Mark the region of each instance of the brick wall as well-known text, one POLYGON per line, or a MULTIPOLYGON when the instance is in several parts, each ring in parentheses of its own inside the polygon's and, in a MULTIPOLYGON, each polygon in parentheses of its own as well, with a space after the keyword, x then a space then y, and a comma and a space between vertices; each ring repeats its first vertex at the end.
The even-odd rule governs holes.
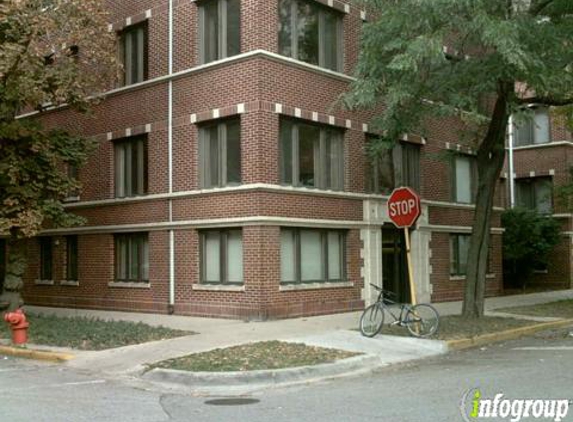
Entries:
MULTIPOLYGON (((349 0, 334 1, 332 6, 344 13, 345 6, 352 5, 344 15, 344 75, 327 72, 267 54, 250 55, 198 68, 198 11, 196 2, 174 1, 174 72, 185 72, 173 79, 173 193, 181 195, 169 197, 168 148, 168 81, 162 80, 114 91, 87 116, 63 108, 43 114, 39 118, 46 126, 59 127, 97 139, 99 146, 79 175, 84 186, 80 203, 70 204, 71 210, 87 218, 87 226, 76 230, 79 235, 80 286, 62 286, 57 275, 52 286, 35 285, 40 259, 32 241, 25 295, 28 302, 49 305, 168 312, 169 282, 169 232, 156 226, 173 222, 175 245, 175 312, 181 314, 243 318, 275 318, 348 311, 363 307, 359 229, 355 225, 363 220, 365 165, 364 142, 368 123, 378 110, 349 112, 335 102, 348 87, 358 55, 361 21, 360 12, 349 0), (229 219, 234 227, 244 224, 235 219, 250 217, 283 218, 283 222, 304 221, 306 226, 322 226, 335 221, 348 230, 346 253, 349 286, 319 289, 280 291, 280 222, 243 226, 244 291, 199 290, 199 238, 197 228, 209 220, 229 219), (344 191, 358 195, 333 194, 314 190, 279 190, 279 157, 278 138, 280 115, 298 116, 304 119, 338 127, 344 134, 344 191), (237 116, 241 122, 241 160, 243 185, 265 184, 252 189, 199 191, 198 124, 217 117, 237 116), (147 133, 148 144, 149 194, 156 196, 127 200, 114 200, 114 142, 129 135, 147 133), (114 281, 113 226, 123 225, 122 230, 149 231, 150 279, 149 288, 111 287, 109 283, 114 281)), ((461 137, 458 120, 431 121, 421 151, 421 195, 431 201, 429 221, 432 225, 470 227, 473 214, 471 208, 448 205, 451 200, 448 149, 471 153, 472 141, 461 137)), ((124 0, 109 2, 111 30, 119 31, 128 24, 149 20, 149 78, 165 77, 168 70, 168 1, 124 0)), ((241 53, 261 50, 278 54, 278 26, 277 1, 241 0, 241 53)), ((460 299, 461 283, 449 281, 449 249, 445 232, 432 234, 433 300, 460 299)), ((499 292, 501 284, 501 263, 495 263, 495 278, 488 285, 489 294, 499 292)), ((55 261, 61 260, 66 248, 61 244, 54 249, 55 261)), ((500 251, 499 236, 494 236, 494 250, 500 251)), ((496 205, 503 202, 503 188, 496 197, 496 205)), ((421 138, 411 136, 408 141, 421 143, 421 138)), ((497 214, 492 226, 500 226, 497 214)))

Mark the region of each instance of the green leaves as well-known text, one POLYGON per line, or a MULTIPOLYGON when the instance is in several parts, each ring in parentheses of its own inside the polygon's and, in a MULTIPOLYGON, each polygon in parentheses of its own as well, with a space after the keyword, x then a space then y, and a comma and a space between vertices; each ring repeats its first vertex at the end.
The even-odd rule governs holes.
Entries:
POLYGON ((118 68, 115 55, 115 35, 108 31, 108 19, 103 0, 7 0, 0 3, 0 235, 12 234, 18 237, 34 236, 45 224, 54 227, 82 224, 83 220, 67 212, 61 203, 69 194, 79 188, 79 183, 68 176, 68 167, 81 167, 94 146, 93 142, 59 129, 44 129, 37 120, 15 118, 22 111, 43 110, 48 105, 55 106, 66 105, 83 112, 98 93, 113 86, 118 68))
POLYGON ((503 252, 504 266, 508 269, 515 269, 517 278, 524 278, 536 268, 543 266, 547 263, 550 251, 556 246, 560 239, 561 226, 557 220, 550 216, 542 215, 533 210, 517 208, 503 212, 502 217, 502 225, 505 230, 503 236, 503 252))
POLYGON ((93 143, 59 130, 45 130, 37 123, 25 120, 15 120, 10 122, 0 122, 0 205, 0 233, 5 235, 15 231, 18 236, 28 237, 37 234, 44 224, 48 223, 55 227, 81 224, 83 220, 67 212, 61 203, 72 190, 78 188, 78 182, 68 177, 67 169, 69 165, 82 166, 92 148, 93 143))
MULTIPOLYGON (((373 19, 364 26, 361 52, 356 71, 357 80, 344 98, 344 103, 351 108, 384 106, 385 110, 378 122, 380 130, 392 134, 402 131, 420 132, 424 130, 425 117, 429 115, 447 115, 461 117, 464 112, 477 115, 482 98, 487 95, 503 95, 499 88, 502 82, 519 83, 533 92, 560 98, 568 95, 573 100, 573 72, 570 67, 573 62, 573 17, 570 2, 554 1, 541 10, 539 15, 530 14, 527 6, 492 0, 402 0, 363 0, 364 6, 370 9, 373 19)), ((510 92, 507 96, 510 112, 522 106, 519 97, 510 92)), ((540 5, 541 1, 533 1, 533 6, 540 5)))

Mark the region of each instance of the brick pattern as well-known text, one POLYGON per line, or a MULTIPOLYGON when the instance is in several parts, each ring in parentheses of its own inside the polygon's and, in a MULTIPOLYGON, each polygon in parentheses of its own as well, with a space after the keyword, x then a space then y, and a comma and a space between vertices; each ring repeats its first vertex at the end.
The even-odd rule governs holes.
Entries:
MULTIPOLYGON (((364 143, 369 121, 379 110, 344 111, 336 101, 352 81, 349 77, 261 54, 249 55, 198 68, 198 22, 196 1, 174 1, 173 72, 184 72, 171 80, 173 91, 173 193, 194 191, 199 194, 176 198, 150 198, 135 202, 96 203, 114 198, 113 144, 115 140, 132 135, 147 133, 149 157, 149 194, 169 193, 168 152, 168 78, 114 91, 87 116, 62 108, 37 117, 48 127, 58 127, 96 139, 99 146, 79 175, 84 186, 80 201, 97 201, 93 204, 75 204, 73 210, 88 219, 87 227, 159 223, 260 216, 296 219, 362 222, 363 218, 362 198, 293 192, 245 191, 200 191, 198 161, 198 129, 202 122, 236 116, 241 119, 241 159, 243 184, 279 184, 279 122, 282 115, 337 127, 344 131, 344 191, 364 195, 366 164, 364 143)), ((279 318, 356 310, 363 306, 359 230, 348 226, 346 254, 349 287, 287 291, 280 291, 280 227, 276 225, 249 225, 243 227, 244 273, 245 291, 208 291, 193 289, 199 282, 199 234, 195 228, 175 229, 175 312, 180 314, 252 319, 279 318)), ((150 231, 150 288, 110 287, 114 277, 113 235, 105 232, 79 235, 80 286, 59 285, 64 249, 62 243, 54 249, 56 274, 53 286, 38 286, 33 282, 39 270, 39 257, 35 242, 30 243, 30 266, 26 279, 25 296, 28 303, 56 306, 133 310, 145 312, 168 312, 169 284, 169 231, 163 229, 150 231)), ((447 144, 468 151, 473 148, 472 141, 461 137, 461 122, 452 119, 431 122, 425 135, 407 134, 404 139, 421 145, 421 195, 425 200, 450 202, 450 168, 444 157, 447 144)), ((126 26, 147 20, 149 31, 149 79, 162 78, 168 74, 168 1, 123 0, 109 2, 111 31, 119 31, 126 26)), ((259 50, 278 53, 278 13, 276 0, 241 0, 241 53, 259 50)), ((460 283, 449 283, 449 251, 446 233, 434 233, 431 238, 434 300, 460 299, 460 283)), ((348 0, 319 0, 324 4, 344 12, 344 73, 351 75, 358 57, 358 43, 365 14, 348 0)), ((430 205, 430 224, 470 227, 472 210, 430 205)), ((501 291, 501 270, 499 262, 495 267, 496 279, 488 284, 489 295, 501 291)), ((499 235, 493 246, 499 254, 499 235)), ((502 205, 503 191, 495 199, 502 205)), ((497 215, 492 225, 500 226, 497 215)))

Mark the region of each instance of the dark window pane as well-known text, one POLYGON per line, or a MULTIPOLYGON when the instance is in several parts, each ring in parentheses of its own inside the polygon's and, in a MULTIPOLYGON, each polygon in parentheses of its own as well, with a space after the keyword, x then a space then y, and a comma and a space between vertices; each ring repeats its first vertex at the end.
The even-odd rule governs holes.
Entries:
POLYGON ((293 124, 289 121, 281 121, 280 126, 280 159, 281 179, 281 183, 288 184, 293 184, 293 171, 292 167, 293 151, 293 124))
POLYGON ((323 50, 323 58, 324 62, 320 65, 332 70, 339 70, 339 29, 339 17, 334 13, 327 11, 323 11, 324 27, 322 33, 321 45, 323 50))
POLYGON ((298 42, 298 59, 308 63, 318 65, 319 63, 319 30, 318 7, 316 4, 299 1, 297 10, 298 16, 297 28, 298 42))
POLYGON ((375 173, 376 179, 374 183, 378 193, 389 194, 395 187, 395 178, 394 180, 395 173, 393 155, 393 149, 386 148, 382 149, 375 160, 375 173))
POLYGON ((226 127, 227 145, 227 184, 237 184, 241 182, 241 149, 240 126, 240 121, 233 121, 228 123, 226 127))
POLYGON ((299 137, 299 184, 303 186, 312 187, 317 187, 315 169, 315 162, 318 157, 318 152, 317 152, 320 140, 320 129, 316 126, 301 124, 298 125, 299 137))
POLYGON ((218 59, 219 53, 219 21, 218 17, 219 1, 206 1, 202 5, 204 16, 203 41, 203 61, 207 63, 218 59))
POLYGON ((279 50, 280 54, 290 57, 293 57, 292 33, 293 35, 293 22, 292 5, 294 0, 279 0, 279 50))
POLYGON ((343 152, 342 143, 342 136, 338 131, 330 130, 325 130, 325 152, 324 163, 319 163, 324 166, 325 188, 336 190, 341 190, 343 186, 343 163, 342 156, 343 152))
POLYGON ((240 0, 227 0, 227 52, 226 56, 229 57, 240 53, 240 0))
POLYGON ((209 141, 208 145, 209 151, 209 178, 210 182, 209 187, 217 186, 220 184, 220 180, 219 176, 220 172, 219 167, 219 154, 220 152, 219 147, 220 143, 219 138, 219 133, 218 126, 213 126, 209 128, 209 141))
POLYGON ((147 23, 137 25, 127 28, 121 35, 121 53, 124 69, 124 84, 128 85, 144 81, 147 77, 146 71, 147 63, 147 23))
POLYGON ((53 257, 52 250, 52 237, 44 237, 39 239, 40 245, 40 261, 41 259, 40 268, 40 280, 50 280, 53 278, 52 267, 52 261, 53 257))
POLYGON ((148 176, 147 163, 148 159, 147 148, 147 142, 145 138, 137 137, 116 143, 114 148, 115 158, 115 191, 116 197, 126 197, 146 194, 148 186, 148 176))
POLYGON ((536 204, 535 204, 537 211, 541 213, 548 214, 552 212, 552 183, 551 179, 545 178, 540 178, 535 181, 535 194, 536 204))
POLYGON ((146 234, 134 233, 136 234, 118 235, 115 236, 116 279, 120 281, 135 282, 148 281, 149 277, 149 264, 148 235, 146 234))
POLYGON ((401 144, 402 152, 402 167, 403 181, 404 185, 412 188, 417 191, 419 191, 420 185, 420 149, 417 145, 405 144, 401 144))
POLYGON ((66 239, 66 276, 67 280, 78 280, 78 236, 67 236, 66 239))

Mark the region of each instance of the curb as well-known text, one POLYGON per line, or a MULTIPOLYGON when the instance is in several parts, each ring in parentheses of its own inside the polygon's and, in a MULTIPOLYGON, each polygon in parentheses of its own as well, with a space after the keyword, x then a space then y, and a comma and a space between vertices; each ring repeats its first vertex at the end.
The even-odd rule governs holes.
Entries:
POLYGON ((46 351, 34 349, 29 349, 17 347, 4 346, 0 346, 0 354, 3 354, 23 358, 47 361, 61 363, 75 358, 73 354, 58 352, 46 351))
POLYGON ((336 377, 349 375, 359 372, 368 372, 380 367, 389 365, 383 362, 379 356, 369 354, 348 358, 332 363, 272 370, 259 370, 243 372, 194 372, 179 370, 156 368, 143 374, 142 378, 151 381, 172 384, 177 384, 189 387, 203 388, 226 387, 240 387, 244 386, 255 387, 285 385, 289 385, 313 381, 323 380, 336 377))
POLYGON ((470 338, 446 341, 446 346, 449 351, 456 350, 461 350, 486 344, 515 339, 526 335, 549 329, 567 327, 565 326, 573 325, 573 319, 567 319, 563 320, 541 323, 523 327, 501 331, 496 333, 486 334, 470 338))

